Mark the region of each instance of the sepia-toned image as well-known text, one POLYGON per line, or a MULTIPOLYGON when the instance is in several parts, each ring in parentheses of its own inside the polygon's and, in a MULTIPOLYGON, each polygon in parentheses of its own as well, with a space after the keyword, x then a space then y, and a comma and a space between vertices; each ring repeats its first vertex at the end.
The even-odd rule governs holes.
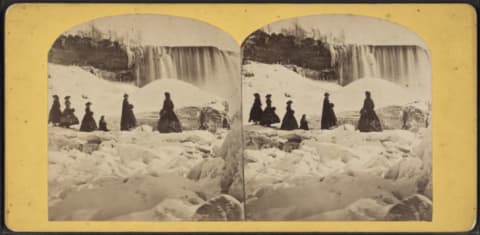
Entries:
POLYGON ((431 57, 428 47, 418 35, 404 27, 387 21, 369 17, 349 15, 319 15, 300 17, 271 23, 251 34, 242 44, 243 133, 244 139, 245 214, 246 220, 325 221, 375 220, 380 221, 432 221, 432 186, 431 163, 432 154, 431 115, 431 57))
POLYGON ((197 20, 163 15, 121 15, 95 19, 67 30, 55 40, 48 54, 48 92, 49 96, 48 139, 48 210, 49 220, 87 221, 92 220, 167 221, 174 220, 243 220, 243 189, 241 137, 241 90, 239 46, 228 34, 213 26, 197 20))

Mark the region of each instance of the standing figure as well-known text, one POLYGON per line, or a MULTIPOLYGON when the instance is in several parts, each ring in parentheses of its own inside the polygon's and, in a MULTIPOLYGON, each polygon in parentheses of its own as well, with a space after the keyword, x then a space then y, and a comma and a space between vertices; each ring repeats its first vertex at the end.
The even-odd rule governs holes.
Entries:
POLYGON ((403 108, 402 117, 402 129, 409 129, 408 125, 408 121, 409 117, 407 108, 405 108, 404 110, 403 108))
POLYGON ((329 98, 329 93, 325 93, 324 96, 323 106, 322 109, 321 128, 322 129, 329 129, 334 126, 336 126, 336 116, 333 110, 333 103, 330 103, 329 98))
POLYGON ((291 130, 298 129, 298 124, 296 119, 294 115, 294 111, 291 107, 291 104, 294 102, 290 100, 288 101, 287 102, 286 112, 285 114, 282 121, 281 128, 283 130, 291 130))
POLYGON ((269 127, 272 124, 281 122, 278 116, 275 112, 275 107, 272 107, 271 95, 267 93, 266 98, 266 108, 265 108, 261 117, 261 121, 260 123, 261 125, 269 127))
POLYGON ((199 130, 206 130, 208 129, 208 125, 206 121, 205 109, 201 109, 199 116, 199 130))
POLYGON ((174 105, 170 98, 170 93, 166 92, 165 93, 165 98, 162 109, 161 110, 159 114, 160 116, 157 128, 159 132, 163 133, 178 132, 182 132, 182 129, 181 124, 174 111, 174 105))
POLYGON ((309 130, 308 121, 306 120, 306 116, 307 115, 303 114, 301 119, 300 122, 300 129, 307 130, 309 130))
POLYGON ((120 130, 128 130, 136 126, 136 120, 135 116, 133 112, 133 105, 131 105, 128 101, 128 94, 124 94, 124 97, 122 105, 121 121, 120 124, 121 125, 120 130))
POLYGON ((262 118, 262 114, 263 112, 261 106, 262 106, 260 98, 260 94, 256 93, 254 95, 254 102, 250 111, 249 122, 253 122, 254 124, 258 124, 261 122, 262 118))
POLYGON ((99 121, 99 130, 107 132, 108 131, 110 130, 107 128, 107 124, 104 119, 104 116, 102 115, 99 121))
POLYGON ((62 113, 61 109, 58 95, 53 95, 54 100, 52 106, 50 110, 49 115, 48 123, 53 123, 54 126, 57 126, 60 122, 61 117, 62 113))
POLYGON ((222 123, 222 127, 225 129, 230 129, 230 125, 227 119, 227 117, 228 116, 224 115, 222 123))
POLYGON ((63 127, 69 128, 72 125, 80 124, 78 118, 74 115, 75 109, 71 108, 70 96, 66 96, 64 97, 65 101, 65 108, 63 112, 62 113, 60 120, 60 126, 63 127))
POLYGON ((377 132, 382 131, 382 127, 379 119, 376 114, 374 110, 374 103, 372 99, 371 100, 371 95, 369 91, 365 92, 366 97, 362 108, 360 111, 360 117, 357 128, 362 132, 368 132, 375 131, 377 132))
POLYGON ((86 104, 85 113, 81 123, 80 130, 81 131, 85 132, 89 132, 93 131, 97 129, 97 125, 96 122, 93 117, 93 112, 90 110, 91 102, 87 102, 86 104))

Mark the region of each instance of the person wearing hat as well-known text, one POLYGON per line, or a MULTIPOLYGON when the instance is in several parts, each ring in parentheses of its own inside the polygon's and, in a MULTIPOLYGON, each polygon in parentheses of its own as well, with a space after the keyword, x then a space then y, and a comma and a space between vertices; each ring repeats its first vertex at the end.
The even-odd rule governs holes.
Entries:
POLYGON ((125 130, 129 130, 134 127, 136 126, 136 120, 135 116, 133 112, 133 105, 130 104, 128 100, 128 94, 124 94, 123 98, 124 97, 122 105, 122 109, 120 125, 120 130, 124 131, 125 130))
POLYGON ((53 123, 54 126, 56 126, 60 124, 60 121, 62 113, 60 105, 59 96, 57 95, 53 95, 53 99, 54 99, 51 109, 50 108, 48 123, 53 123))
POLYGON ((283 130, 291 130, 298 129, 298 123, 294 115, 294 111, 291 107, 293 101, 289 100, 290 101, 287 101, 286 113, 285 114, 282 121, 281 128, 283 130))
POLYGON ((329 94, 327 91, 324 95, 324 99, 322 109, 321 125, 321 129, 329 129, 334 126, 336 125, 336 118, 335 114, 333 110, 333 103, 330 102, 329 98, 329 94))
POLYGON ((263 111, 261 105, 262 107, 261 99, 260 101, 260 96, 258 93, 254 93, 254 102, 251 108, 249 118, 249 122, 253 122, 255 125, 258 124, 262 121, 262 117, 263 111))
POLYGON ((93 117, 93 113, 90 108, 91 104, 92 104, 91 102, 87 102, 86 104, 85 113, 81 123, 80 130, 81 131, 85 132, 89 132, 93 131, 97 129, 97 125, 96 122, 93 117))
POLYGON ((279 123, 280 121, 279 117, 278 116, 275 112, 275 109, 276 108, 272 107, 272 102, 271 98, 272 96, 271 94, 267 94, 266 97, 266 107, 263 112, 262 115, 260 124, 264 126, 270 127, 271 124, 279 123))
POLYGON ((182 132, 182 129, 181 124, 174 111, 174 105, 170 97, 170 93, 168 92, 164 92, 165 97, 163 105, 163 106, 159 114, 160 116, 157 127, 157 130, 162 133, 181 132, 182 132))
POLYGON ((366 97, 362 108, 360 111, 360 118, 358 122, 357 129, 361 132, 370 132, 374 131, 377 132, 382 131, 382 127, 379 119, 374 110, 374 103, 372 99, 371 100, 371 95, 369 91, 366 91, 365 94, 366 97))
POLYGON ((75 109, 71 108, 70 96, 65 96, 64 98, 65 102, 65 106, 64 110, 61 115, 60 122, 60 126, 63 127, 70 128, 70 126, 79 124, 79 121, 75 114, 74 115, 75 109))
POLYGON ((102 115, 99 121, 99 130, 107 132, 108 131, 110 130, 107 128, 107 124, 105 120, 103 115, 102 115))

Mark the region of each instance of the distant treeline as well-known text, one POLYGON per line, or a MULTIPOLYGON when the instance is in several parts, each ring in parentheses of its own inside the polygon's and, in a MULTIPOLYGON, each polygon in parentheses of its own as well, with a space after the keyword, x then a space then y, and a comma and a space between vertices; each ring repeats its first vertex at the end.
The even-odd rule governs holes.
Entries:
POLYGON ((49 62, 60 64, 68 65, 91 66, 100 69, 114 72, 128 69, 128 56, 126 51, 119 42, 106 39, 94 39, 77 35, 61 35, 53 44, 49 52, 48 57, 49 62))
POLYGON ((330 62, 330 52, 327 45, 322 42, 323 41, 307 37, 300 39, 297 37, 291 35, 279 34, 268 34, 261 30, 257 30, 246 39, 242 46, 243 55, 244 60, 251 60, 259 62, 272 64, 274 63, 287 64, 291 64, 318 71, 326 69, 331 69, 330 62))

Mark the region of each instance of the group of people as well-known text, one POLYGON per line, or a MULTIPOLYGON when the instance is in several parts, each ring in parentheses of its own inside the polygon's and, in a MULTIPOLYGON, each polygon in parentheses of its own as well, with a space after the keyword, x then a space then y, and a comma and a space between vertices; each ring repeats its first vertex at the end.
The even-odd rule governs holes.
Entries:
MULTIPOLYGON (((271 94, 266 94, 266 107, 262 111, 262 104, 260 98, 260 94, 256 93, 254 95, 254 102, 251 108, 249 118, 249 122, 252 122, 256 125, 260 125, 268 127, 272 124, 279 123, 280 119, 275 112, 276 108, 272 106, 271 94)), ((379 119, 374 110, 374 104, 369 91, 366 91, 364 103, 362 108, 360 111, 360 118, 358 122, 357 129, 362 132, 382 131, 382 127, 379 119)), ((294 114, 294 110, 292 108, 293 101, 288 100, 286 104, 286 111, 281 123, 280 129, 285 130, 291 130, 300 129, 309 130, 308 122, 306 118, 306 114, 303 114, 299 126, 294 114)), ((325 93, 324 96, 321 123, 321 129, 330 129, 337 125, 337 119, 334 110, 334 104, 329 101, 329 93, 325 93)))
MULTIPOLYGON (((266 100, 266 105, 265 109, 262 109, 262 103, 260 98, 260 94, 256 93, 254 95, 254 102, 250 111, 249 122, 253 122, 254 124, 269 127, 273 124, 280 123, 280 119, 276 112, 276 107, 272 106, 271 94, 268 94, 265 96, 266 100)), ((281 122, 281 130, 291 130, 298 129, 299 127, 298 123, 294 115, 294 111, 291 107, 293 101, 289 100, 287 103, 286 112, 281 122)), ((304 113, 300 122, 300 128, 302 129, 308 130, 308 123, 306 119, 306 115, 304 113)))
MULTIPOLYGON (((76 125, 80 123, 80 131, 89 132, 96 130, 109 131, 104 116, 101 116, 97 127, 91 108, 92 103, 88 101, 85 105, 85 113, 81 122, 81 124, 75 114, 74 115, 75 109, 71 108, 70 96, 65 96, 65 108, 62 112, 58 95, 53 95, 53 103, 49 113, 48 123, 51 123, 55 126, 70 128, 70 126, 76 125)), ((157 130, 162 133, 177 132, 181 132, 182 130, 181 124, 174 111, 174 106, 169 93, 165 91, 165 98, 162 109, 159 114, 160 116, 157 127, 157 130)), ((136 127, 136 119, 133 110, 133 105, 129 103, 127 94, 125 94, 123 100, 120 126, 120 130, 127 131, 135 127, 136 127)))

